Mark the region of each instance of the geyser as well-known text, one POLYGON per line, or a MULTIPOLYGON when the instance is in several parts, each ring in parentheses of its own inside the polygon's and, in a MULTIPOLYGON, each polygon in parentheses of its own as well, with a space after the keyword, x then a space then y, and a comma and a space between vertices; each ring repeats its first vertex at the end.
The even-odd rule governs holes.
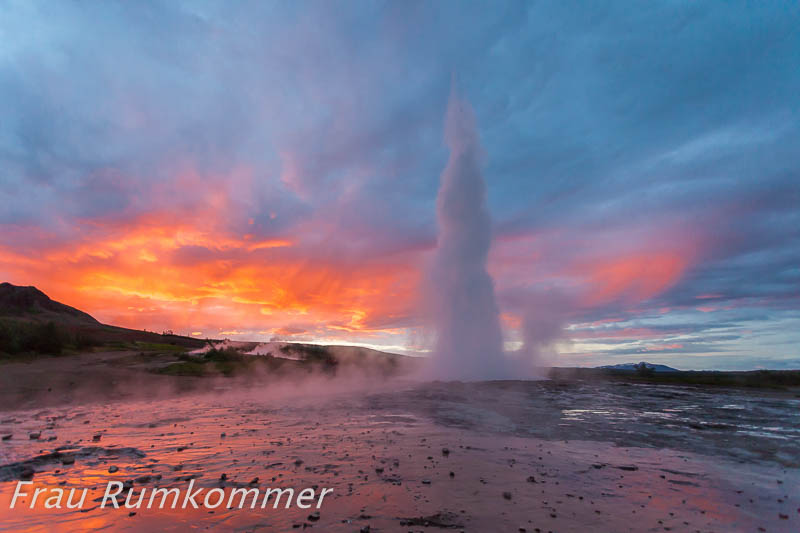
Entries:
POLYGON ((430 278, 430 294, 432 319, 436 334, 435 352, 432 358, 432 368, 436 378, 473 380, 502 377, 505 373, 506 364, 502 348, 502 337, 493 284, 486 267, 491 241, 491 222, 486 203, 485 185, 481 171, 483 155, 472 108, 452 89, 445 120, 445 141, 450 150, 449 160, 442 174, 437 199, 438 241, 430 278))

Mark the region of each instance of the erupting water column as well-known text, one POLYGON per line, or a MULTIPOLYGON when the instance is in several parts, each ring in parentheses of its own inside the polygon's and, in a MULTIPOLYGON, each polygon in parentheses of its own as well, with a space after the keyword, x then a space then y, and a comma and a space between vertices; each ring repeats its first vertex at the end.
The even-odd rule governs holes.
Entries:
POLYGON ((486 267, 491 241, 491 223, 486 203, 485 185, 481 171, 483 152, 480 144, 473 111, 467 102, 459 97, 454 88, 451 94, 446 116, 445 140, 450 150, 449 160, 443 173, 437 198, 438 244, 431 274, 431 299, 436 338, 435 352, 432 361, 434 376, 441 379, 479 380, 503 377, 507 372, 502 347, 502 337, 493 284, 486 267))

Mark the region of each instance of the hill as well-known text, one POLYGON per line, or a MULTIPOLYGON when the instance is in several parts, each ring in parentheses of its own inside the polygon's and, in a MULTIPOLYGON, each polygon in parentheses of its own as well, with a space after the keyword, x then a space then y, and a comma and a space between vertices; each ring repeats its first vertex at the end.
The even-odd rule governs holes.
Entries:
POLYGON ((623 371, 628 371, 632 372, 641 371, 642 368, 655 372, 680 372, 679 370, 665 365, 648 363, 643 361, 639 363, 627 363, 612 365, 606 365, 597 367, 595 368, 623 371))
POLYGON ((31 286, 17 286, 4 281, 0 286, 0 317, 11 317, 37 321, 52 321, 62 323, 94 325, 99 325, 98 321, 88 314, 75 308, 50 299, 47 295, 35 287, 31 286))
POLYGON ((163 344, 188 348, 197 348, 203 346, 204 340, 176 335, 166 335, 102 324, 86 312, 53 300, 34 286, 18 286, 4 281, 0 286, 0 354, 14 355, 19 354, 45 354, 56 355, 65 350, 80 350, 98 346, 121 345, 133 343, 163 344))

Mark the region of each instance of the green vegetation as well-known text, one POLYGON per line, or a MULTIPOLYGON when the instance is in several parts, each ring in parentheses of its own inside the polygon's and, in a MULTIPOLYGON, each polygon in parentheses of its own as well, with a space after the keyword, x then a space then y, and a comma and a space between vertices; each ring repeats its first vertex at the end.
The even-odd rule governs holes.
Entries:
MULTIPOLYGON (((241 376, 249 374, 255 374, 260 371, 271 373, 279 373, 283 371, 298 370, 308 372, 318 368, 324 372, 334 372, 337 364, 335 357, 323 346, 299 345, 303 356, 302 360, 296 360, 278 357, 245 355, 239 350, 232 348, 221 349, 213 348, 201 355, 191 355, 184 353, 178 355, 178 361, 152 371, 159 373, 171 375, 190 376, 241 376)), ((285 355, 296 354, 294 350, 282 350, 285 355)))
POLYGON ((157 373, 184 376, 204 376, 221 374, 229 377, 246 370, 254 364, 258 364, 260 358, 246 356, 231 348, 221 350, 213 348, 204 354, 197 356, 185 354, 179 355, 179 361, 156 370, 157 373))
POLYGON ((58 329, 54 322, 38 323, 10 320, 2 320, 0 324, 0 351, 12 355, 31 352, 45 354, 60 355, 65 345, 65 334, 58 329))
POLYGON ((83 350, 98 345, 94 338, 83 332, 73 332, 58 325, 54 321, 42 322, 5 318, 0 320, 0 354, 10 355, 14 356, 24 354, 59 355, 70 350, 83 350))
POLYGON ((149 342, 135 342, 133 349, 142 351, 153 352, 183 352, 187 350, 186 347, 174 344, 149 342))

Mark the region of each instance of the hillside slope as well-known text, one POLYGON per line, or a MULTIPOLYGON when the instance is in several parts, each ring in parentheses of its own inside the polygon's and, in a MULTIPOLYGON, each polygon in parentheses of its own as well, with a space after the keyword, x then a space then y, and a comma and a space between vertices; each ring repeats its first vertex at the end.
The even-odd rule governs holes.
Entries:
POLYGON ((61 323, 93 325, 99 325, 98 321, 89 314, 72 307, 50 299, 47 295, 35 287, 31 286, 16 286, 4 281, 0 286, 0 317, 9 317, 20 318, 37 321, 51 321, 61 323))
POLYGON ((58 354, 65 348, 80 349, 111 344, 132 343, 157 343, 174 345, 190 348, 197 348, 203 346, 204 340, 176 335, 166 335, 102 324, 86 312, 53 300, 40 290, 32 286, 18 286, 4 281, 0 286, 0 353, 12 354, 25 353, 58 354))

